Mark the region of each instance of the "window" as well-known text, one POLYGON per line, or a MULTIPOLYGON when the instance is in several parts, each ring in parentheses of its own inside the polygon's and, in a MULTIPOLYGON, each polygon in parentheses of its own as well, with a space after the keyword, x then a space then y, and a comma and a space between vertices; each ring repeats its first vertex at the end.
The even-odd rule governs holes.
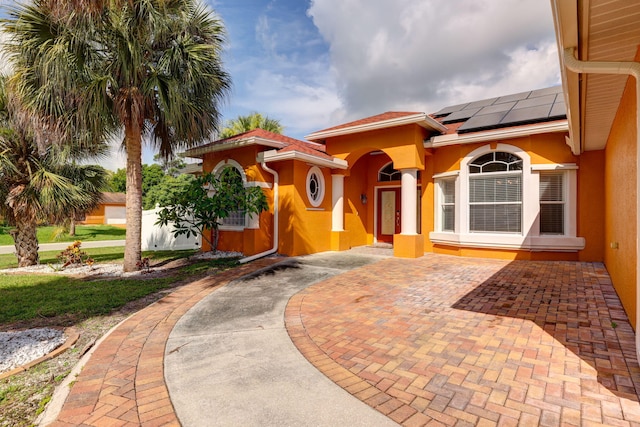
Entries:
POLYGON ((393 162, 390 162, 381 169, 378 174, 378 182, 384 182, 401 181, 401 172, 393 168, 393 162))
POLYGON ((451 170, 433 175, 435 187, 434 230, 428 234, 432 243, 462 247, 547 251, 561 251, 574 252, 585 248, 585 239, 577 236, 577 166, 573 164, 531 164, 531 158, 527 152, 516 146, 502 143, 478 147, 460 160, 460 170, 451 170))
POLYGON ((540 234, 555 234, 560 235, 564 234, 565 203, 564 186, 564 174, 555 172, 540 172, 540 234))
POLYGON ((474 232, 491 232, 520 233, 522 229, 522 160, 513 154, 502 152, 492 152, 478 158, 469 164, 469 231, 474 232))
MULTIPOLYGON (((243 178, 239 170, 235 167, 231 166, 226 166, 218 174, 218 178, 230 186, 239 187, 244 187, 244 183, 243 178)), ((244 210, 239 210, 230 212, 228 216, 222 220, 222 226, 229 227, 244 227, 245 225, 246 215, 244 210)))
POLYGON ((441 202, 440 204, 441 210, 440 215, 440 228, 442 231, 453 232, 455 231, 455 179, 448 178, 450 179, 443 179, 439 181, 440 197, 441 202))
MULTIPOLYGON (((378 182, 387 182, 400 181, 402 176, 401 171, 394 169, 393 161, 382 167, 378 173, 378 182)), ((421 179, 421 171, 417 171, 417 180, 420 181, 421 179)))
POLYGON ((325 190, 325 186, 324 177, 321 171, 318 167, 315 166, 310 168, 307 177, 306 184, 307 196, 310 203, 314 207, 318 207, 321 205, 324 198, 325 190))

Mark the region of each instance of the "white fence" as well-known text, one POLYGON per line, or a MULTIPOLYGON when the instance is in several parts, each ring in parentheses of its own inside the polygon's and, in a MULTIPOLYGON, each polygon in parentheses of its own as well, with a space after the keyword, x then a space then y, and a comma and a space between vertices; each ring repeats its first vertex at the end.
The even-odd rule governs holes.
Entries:
POLYGON ((188 238, 183 235, 177 238, 172 234, 173 227, 169 225, 162 227, 155 224, 158 219, 157 212, 161 209, 157 208, 152 210, 147 210, 142 212, 142 251, 149 251, 172 250, 195 249, 201 248, 201 236, 192 236, 188 238))

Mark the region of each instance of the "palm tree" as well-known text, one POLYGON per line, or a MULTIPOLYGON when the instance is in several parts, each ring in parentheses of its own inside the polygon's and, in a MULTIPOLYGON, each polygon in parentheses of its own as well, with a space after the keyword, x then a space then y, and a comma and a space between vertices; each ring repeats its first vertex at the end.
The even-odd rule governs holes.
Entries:
POLYGON ((199 144, 217 130, 220 116, 219 106, 226 96, 230 87, 230 77, 222 67, 221 50, 224 40, 223 23, 197 0, 116 0, 96 2, 88 13, 80 7, 85 1, 75 0, 71 3, 48 0, 35 0, 30 3, 10 8, 6 26, 13 39, 9 47, 16 75, 15 84, 31 109, 45 116, 44 124, 56 130, 83 129, 90 135, 109 133, 118 128, 123 130, 123 143, 127 156, 127 227, 124 266, 125 272, 135 270, 141 257, 142 159, 142 140, 150 142, 164 158, 170 158, 175 151, 199 144), (72 14, 61 13, 60 8, 77 7, 72 14))
POLYGON ((284 129, 278 120, 270 118, 257 112, 254 112, 246 116, 238 116, 237 118, 227 121, 224 128, 220 133, 220 138, 226 138, 258 128, 279 134, 283 132, 284 129))
MULTIPOLYGON (((52 145, 43 151, 39 150, 31 131, 17 119, 20 115, 15 112, 18 105, 7 92, 4 78, 0 78, 0 212, 14 228, 11 233, 15 246, 19 267, 34 265, 39 262, 36 228, 38 221, 60 222, 78 212, 87 212, 93 208, 107 184, 107 172, 103 167, 93 165, 79 166, 74 161, 86 158, 88 151, 72 145, 64 147, 52 145)), ((99 153, 99 146, 95 145, 93 153, 99 153)))

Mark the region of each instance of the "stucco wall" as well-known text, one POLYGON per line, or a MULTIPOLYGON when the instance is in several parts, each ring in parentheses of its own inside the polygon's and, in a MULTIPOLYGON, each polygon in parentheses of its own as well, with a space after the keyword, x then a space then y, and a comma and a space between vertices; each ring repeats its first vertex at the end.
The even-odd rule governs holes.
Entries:
POLYGON ((637 194, 636 181, 636 138, 635 117, 636 113, 634 80, 629 77, 605 150, 605 171, 604 176, 605 194, 604 258, 607 269, 632 325, 636 325, 636 264, 637 260, 636 241, 637 232, 635 219, 637 214, 636 201, 637 194))

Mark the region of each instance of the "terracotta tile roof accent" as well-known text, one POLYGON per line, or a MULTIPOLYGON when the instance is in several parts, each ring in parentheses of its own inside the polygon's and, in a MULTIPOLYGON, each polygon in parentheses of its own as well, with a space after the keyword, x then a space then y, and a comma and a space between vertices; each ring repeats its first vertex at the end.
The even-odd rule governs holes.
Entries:
POLYGON ((314 132, 314 134, 317 133, 325 132, 349 128, 364 125, 376 123, 415 115, 424 114, 420 112, 396 112, 391 111, 354 121, 318 131, 314 132))
POLYGON ((104 204, 126 204, 126 195, 125 193, 103 192, 102 194, 101 203, 104 204))
POLYGON ((300 140, 289 137, 285 135, 275 133, 258 128, 223 139, 214 141, 215 142, 193 148, 199 150, 209 147, 247 140, 253 138, 258 138, 278 143, 284 144, 286 146, 275 149, 279 152, 286 152, 295 151, 331 160, 333 157, 327 154, 323 145, 300 140))

